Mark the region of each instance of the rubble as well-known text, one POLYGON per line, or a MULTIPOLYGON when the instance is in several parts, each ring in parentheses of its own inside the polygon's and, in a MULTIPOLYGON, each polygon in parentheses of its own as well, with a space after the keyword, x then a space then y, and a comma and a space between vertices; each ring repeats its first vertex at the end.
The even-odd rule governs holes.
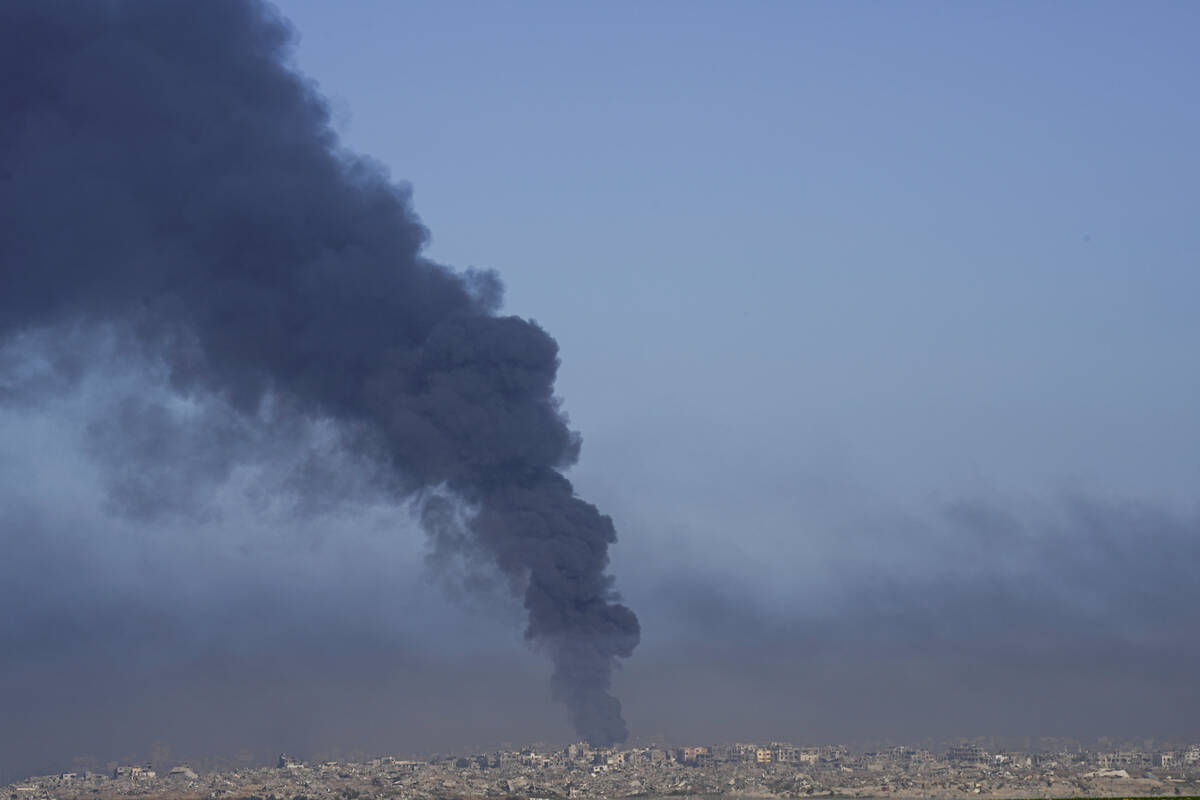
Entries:
POLYGON ((1086 752, 1082 750, 1047 753, 993 752, 976 744, 957 745, 939 752, 898 746, 882 752, 851 753, 845 746, 801 747, 784 743, 593 749, 584 744, 542 752, 533 749, 438 757, 423 761, 382 757, 363 762, 326 761, 315 765, 281 754, 275 766, 200 774, 187 765, 176 765, 162 774, 147 766, 119 765, 110 773, 67 773, 28 779, 4 788, 2 800, 223 800, 447 800, 451 798, 565 800, 598 798, 691 796, 752 798, 861 797, 916 798, 1021 798, 1191 796, 1200 794, 1200 746, 1157 752, 1086 752))

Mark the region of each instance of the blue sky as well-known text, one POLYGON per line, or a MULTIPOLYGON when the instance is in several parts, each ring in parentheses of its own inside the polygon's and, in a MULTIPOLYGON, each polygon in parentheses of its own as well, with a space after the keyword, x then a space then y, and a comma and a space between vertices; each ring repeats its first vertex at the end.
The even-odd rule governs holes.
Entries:
MULTIPOLYGON (((507 286, 505 312, 537 320, 561 345, 557 392, 585 446, 569 476, 580 494, 613 518, 620 539, 610 553, 617 587, 642 620, 642 643, 613 680, 635 740, 911 741, 963 735, 1200 738, 1195 564, 1200 560, 1199 314, 1200 58, 1194 45, 1200 10, 1194 3, 442 3, 288 0, 277 3, 298 37, 293 62, 324 93, 340 146, 369 156, 413 191, 413 206, 433 236, 425 254, 450 267, 496 269, 507 286)), ((17 5, 0 57, 71 91, 50 92, 31 79, 0 95, 19 132, 0 140, 0 212, 30 223, 0 244, 0 547, 0 602, 20 610, 0 622, 0 744, 9 774, 69 766, 69 755, 139 758, 164 740, 181 756, 411 752, 574 737, 546 684, 550 665, 522 641, 523 613, 504 576, 471 558, 441 571, 406 499, 328 406, 289 405, 288 375, 259 375, 270 402, 250 413, 233 392, 245 363, 190 384, 188 353, 138 327, 181 299, 154 276, 200 274, 247 216, 285 256, 328 234, 340 252, 372 193, 316 170, 330 197, 295 197, 286 148, 317 139, 315 164, 324 166, 324 119, 283 103, 281 115, 260 114, 262 97, 213 66, 260 42, 253 1, 202 6, 81 5, 69 20, 32 2, 17 5), (257 156, 188 173, 194 158, 226 147, 257 156), (137 277, 135 311, 111 301, 137 277), (207 208, 234 187, 253 202, 207 208), (147 26, 103 22, 119 8, 147 26), (271 240, 297 218, 314 224, 271 240)), ((287 320, 285 290, 260 299, 287 320)), ((220 275, 243 276, 217 257, 220 275)))
MULTIPOLYGON (((614 515, 622 539, 613 553, 618 580, 648 628, 645 653, 695 634, 677 616, 699 621, 727 592, 744 604, 732 624, 822 615, 873 581, 926 581, 892 598, 904 607, 926 592, 953 606, 954 590, 930 588, 951 574, 1037 594, 1035 578, 1058 554, 1045 583, 1071 586, 1070 573, 1123 584, 1127 562, 1091 558, 1107 539, 1094 523, 1062 523, 1061 509, 1079 499, 1195 519, 1200 460, 1200 375, 1192 352, 1200 336, 1197 211, 1200 206, 1198 59, 1191 40, 1200 12, 1187 3, 950 3, 360 4, 337 8, 303 0, 281 4, 301 35, 296 60, 328 94, 344 140, 413 185, 416 208, 433 233, 430 255, 452 265, 497 268, 508 285, 507 310, 541 321, 562 344, 559 390, 586 445, 573 477, 581 491, 614 515), (957 512, 965 503, 1012 515, 1038 552, 980 544, 957 512), (704 598, 664 602, 679 582, 699 584, 704 598)), ((1190 551, 1195 532, 1167 542, 1121 519, 1117 533, 1172 558, 1190 551)), ((932 676, 964 662, 952 636, 932 676)), ((1128 606, 1125 594, 1100 591, 1092 611, 1128 606)), ((806 635, 772 631, 763 637, 812 645, 806 635)))
POLYGON ((1199 13, 1189 4, 749 4, 430 4, 284 2, 301 37, 296 59, 330 97, 346 143, 381 160, 414 188, 416 208, 433 233, 430 255, 452 265, 496 268, 508 284, 508 310, 542 322, 562 344, 561 395, 586 444, 576 475, 583 487, 627 509, 641 537, 674 527, 691 538, 722 537, 687 509, 697 495, 710 499, 712 523, 762 513, 757 542, 795 539, 798 527, 835 525, 866 502, 921 507, 965 494, 1038 497, 1066 490, 1096 491, 1191 507, 1200 467, 1200 428, 1194 415, 1200 382, 1190 356, 1197 334, 1197 232, 1200 120, 1194 85, 1198 60, 1188 40, 1199 13))

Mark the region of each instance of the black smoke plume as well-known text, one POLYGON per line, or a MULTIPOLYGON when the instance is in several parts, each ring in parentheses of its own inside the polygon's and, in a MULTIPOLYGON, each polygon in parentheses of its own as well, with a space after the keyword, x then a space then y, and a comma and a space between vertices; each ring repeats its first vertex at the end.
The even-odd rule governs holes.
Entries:
MULTIPOLYGON (((8 0, 0 10, 0 269, 0 337, 53 328, 119 327, 141 352, 165 360, 179 392, 217 391, 250 416, 268 395, 283 397, 304 415, 334 421, 383 445, 387 460, 410 497, 440 497, 447 492, 470 513, 458 536, 499 566, 522 595, 528 614, 527 638, 553 658, 553 687, 579 733, 596 745, 622 741, 627 733, 618 702, 610 693, 611 670, 639 641, 638 619, 616 599, 607 570, 612 521, 575 495, 562 471, 578 458, 579 440, 567 425, 553 391, 558 359, 556 342, 533 322, 498 314, 502 288, 494 273, 455 273, 421 256, 428 235, 410 208, 408 190, 392 182, 381 167, 340 147, 326 103, 310 81, 292 69, 290 28, 274 9, 256 0, 8 0)), ((424 515, 437 536, 439 511, 431 500, 424 515)))

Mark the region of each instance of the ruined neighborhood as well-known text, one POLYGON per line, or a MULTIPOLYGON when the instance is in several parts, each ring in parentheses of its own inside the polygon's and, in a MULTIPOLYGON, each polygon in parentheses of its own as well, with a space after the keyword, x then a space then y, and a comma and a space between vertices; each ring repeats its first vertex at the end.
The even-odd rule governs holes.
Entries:
POLYGON ((275 766, 203 773, 183 764, 157 770, 150 766, 117 765, 109 772, 70 772, 27 779, 4 788, 6 800, 107 800, 124 797, 200 800, 385 800, 445 800, 449 798, 520 798, 554 800, 589 798, 719 796, 787 798, 799 797, 1008 798, 1179 796, 1200 796, 1200 744, 1176 748, 1086 750, 1081 747, 1056 751, 1020 752, 967 742, 936 750, 899 746, 876 752, 854 752, 842 746, 805 747, 782 743, 671 747, 593 748, 581 743, 558 749, 527 748, 470 755, 446 755, 420 760, 386 756, 355 763, 334 761, 309 763, 281 754, 275 766))

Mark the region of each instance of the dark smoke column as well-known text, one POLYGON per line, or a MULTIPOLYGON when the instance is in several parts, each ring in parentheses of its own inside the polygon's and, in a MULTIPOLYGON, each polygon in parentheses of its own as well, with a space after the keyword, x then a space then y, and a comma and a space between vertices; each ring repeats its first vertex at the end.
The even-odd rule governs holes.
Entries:
MULTIPOLYGON (((296 413, 336 421, 387 459, 408 492, 443 489, 474 512, 455 540, 490 557, 522 595, 528 614, 527 638, 554 661, 554 695, 566 704, 578 733, 596 745, 622 741, 628 732, 609 684, 617 659, 630 656, 640 637, 637 618, 617 601, 607 569, 612 522, 576 495, 561 471, 575 462, 580 448, 553 395, 558 345, 531 321, 497 315, 502 289, 493 273, 454 273, 420 256, 428 235, 410 209, 408 194, 377 165, 341 149, 323 97, 290 66, 291 31, 272 8, 255 0, 8 0, 0 12, 0 101, 0 337, 92 325, 113 329, 143 357, 147 352, 169 363, 173 385, 198 397, 218 392, 252 419, 269 393, 296 413)), ((445 534, 437 502, 423 501, 423 518, 434 538, 445 534)))
POLYGON ((552 680, 556 698, 565 702, 576 730, 594 745, 606 745, 626 740, 628 734, 618 700, 609 693, 611 669, 616 657, 630 657, 640 635, 636 616, 625 606, 612 602, 611 578, 604 574, 608 545, 616 539, 611 520, 573 494, 569 482, 557 472, 547 470, 490 490, 482 497, 482 512, 472 525, 479 537, 498 552, 501 564, 529 574, 524 600, 530 618, 525 636, 545 645, 556 666, 552 680))

